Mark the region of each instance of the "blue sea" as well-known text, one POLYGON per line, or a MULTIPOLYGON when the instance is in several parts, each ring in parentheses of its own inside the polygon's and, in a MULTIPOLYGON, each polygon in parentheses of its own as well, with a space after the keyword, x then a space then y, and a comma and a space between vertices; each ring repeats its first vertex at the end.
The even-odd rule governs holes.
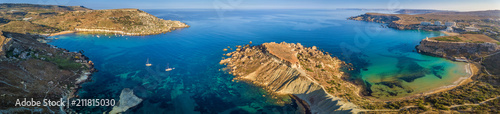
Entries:
MULTIPOLYGON (((376 98, 385 99, 397 98, 426 92, 434 89, 456 84, 457 80, 469 76, 465 71, 465 63, 458 63, 436 57, 427 56, 415 52, 415 47, 423 38, 445 35, 439 32, 435 32, 412 30, 396 30, 377 23, 347 20, 348 17, 362 14, 367 11, 351 10, 216 10, 212 9, 202 10, 161 10, 157 9, 145 11, 160 18, 168 20, 178 20, 186 23, 192 27, 180 29, 164 34, 145 36, 98 35, 86 34, 71 34, 49 37, 53 39, 49 44, 72 51, 81 51, 95 63, 95 68, 100 70, 92 75, 92 81, 84 84, 78 94, 80 98, 119 99, 120 91, 125 88, 134 89, 134 94, 143 99, 143 102, 127 111, 133 113, 292 113, 297 111, 297 105, 287 96, 278 96, 272 95, 259 87, 232 79, 233 75, 220 71, 225 66, 218 64, 224 53, 224 47, 248 44, 251 40, 253 46, 268 42, 300 43, 305 46, 315 46, 355 66, 355 70, 350 72, 352 80, 362 80, 368 88, 369 94, 376 98), (165 71, 166 66, 176 68, 170 72, 165 71), (153 66, 145 66, 147 59, 153 66)), ((72 107, 75 111, 84 112, 101 112, 110 111, 113 107, 72 107)))

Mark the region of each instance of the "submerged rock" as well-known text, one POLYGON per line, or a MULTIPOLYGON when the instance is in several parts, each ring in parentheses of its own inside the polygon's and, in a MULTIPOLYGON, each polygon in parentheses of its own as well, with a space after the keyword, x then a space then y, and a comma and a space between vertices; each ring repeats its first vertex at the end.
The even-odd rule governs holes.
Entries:
POLYGON ((113 107, 113 109, 108 113, 113 114, 124 112, 128 110, 128 109, 137 105, 142 102, 142 99, 134 95, 133 90, 129 89, 130 88, 127 88, 123 89, 120 95, 120 99, 118 105, 113 107))

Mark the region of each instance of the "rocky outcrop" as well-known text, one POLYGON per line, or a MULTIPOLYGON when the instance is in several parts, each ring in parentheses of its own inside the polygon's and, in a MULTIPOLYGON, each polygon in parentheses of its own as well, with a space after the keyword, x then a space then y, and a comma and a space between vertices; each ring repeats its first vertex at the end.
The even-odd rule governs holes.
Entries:
POLYGON ((142 99, 134 95, 133 90, 129 89, 130 88, 127 88, 123 89, 120 95, 120 99, 118 105, 113 107, 113 109, 108 113, 110 114, 114 114, 121 113, 126 111, 130 108, 135 106, 142 102, 142 99))
POLYGON ((442 57, 450 59, 453 59, 453 57, 472 57, 472 59, 478 58, 493 52, 500 50, 500 46, 496 44, 492 43, 478 43, 458 42, 438 41, 431 39, 425 38, 427 39, 422 40, 418 46, 415 48, 419 51, 418 52, 427 54, 435 56, 442 57))
POLYGON ((15 106, 16 100, 24 98, 32 98, 36 101, 41 101, 44 99, 57 100, 75 97, 75 93, 82 83, 89 80, 91 73, 95 71, 93 67, 93 63, 86 57, 80 53, 72 52, 51 46, 47 44, 38 42, 37 40, 45 38, 38 35, 22 34, 17 33, 3 32, 2 36, 11 39, 9 43, 2 45, 4 50, 6 53, 0 59, 0 98, 3 100, 0 100, 0 112, 5 113, 25 113, 29 112, 50 113, 61 113, 65 107, 50 107, 44 106, 36 107, 26 107, 15 106), (33 108, 38 110, 33 112, 33 108))
POLYGON ((1 58, 6 56, 5 55, 6 50, 4 45, 6 45, 10 42, 11 38, 7 38, 3 36, 3 34, 0 30, 0 59, 3 59, 1 58))
POLYGON ((50 27, 59 28, 66 30, 79 32, 96 33, 100 33, 117 34, 137 36, 138 35, 146 35, 159 34, 169 32, 176 29, 190 27, 187 25, 179 21, 165 20, 154 16, 148 13, 138 9, 110 9, 108 10, 93 10, 81 11, 63 12, 59 12, 59 15, 36 20, 33 21, 33 23, 50 27), (59 23, 64 22, 66 23, 59 23))
POLYGON ((315 46, 308 48, 304 47, 299 43, 295 44, 283 43, 276 43, 272 42, 256 46, 251 46, 247 45, 243 47, 239 46, 237 51, 225 54, 232 57, 223 60, 219 63, 227 65, 225 69, 230 73, 235 75, 235 79, 247 81, 256 85, 261 86, 273 93, 278 94, 292 94, 305 101, 310 107, 311 113, 339 113, 354 112, 357 110, 357 106, 347 100, 357 100, 351 96, 356 96, 358 90, 356 86, 342 79, 345 74, 341 69, 346 64, 337 58, 334 58, 316 49, 315 46))
POLYGON ((369 22, 386 23, 392 23, 394 21, 400 20, 400 18, 399 17, 386 14, 372 13, 368 13, 357 16, 347 18, 351 20, 365 21, 369 22))

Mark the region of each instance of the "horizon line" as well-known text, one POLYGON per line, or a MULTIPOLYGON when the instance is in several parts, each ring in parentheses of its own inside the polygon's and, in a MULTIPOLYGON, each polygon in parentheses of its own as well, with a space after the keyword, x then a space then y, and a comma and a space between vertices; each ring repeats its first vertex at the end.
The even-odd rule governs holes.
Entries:
MULTIPOLYGON (((337 8, 327 8, 307 7, 298 8, 286 7, 288 8, 282 7, 276 7, 250 8, 246 7, 234 8, 227 8, 207 7, 187 7, 167 8, 143 8, 137 7, 139 8, 131 8, 134 9, 175 9, 179 10, 183 9, 202 10, 212 9, 219 10, 281 10, 279 9, 288 10, 391 10, 395 11, 404 10, 432 10, 449 11, 462 12, 483 11, 489 11, 500 10, 500 8, 498 9, 476 9, 472 10, 448 9, 444 9, 424 8, 397 8, 393 9, 389 8, 357 8, 353 7, 337 8)), ((127 7, 119 8, 94 8, 88 7, 84 5, 69 5, 49 4, 29 3, 10 3, 6 2, 8 3, 0 3, 1 4, 24 4, 43 5, 47 5, 68 6, 81 6, 87 8, 98 10, 103 9, 127 9, 127 7)))

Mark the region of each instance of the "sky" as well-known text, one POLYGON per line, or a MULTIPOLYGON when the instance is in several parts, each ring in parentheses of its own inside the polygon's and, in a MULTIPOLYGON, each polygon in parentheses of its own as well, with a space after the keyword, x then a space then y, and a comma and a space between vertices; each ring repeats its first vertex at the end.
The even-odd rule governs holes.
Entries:
POLYGON ((325 9, 348 8, 384 9, 389 9, 393 10, 402 9, 432 9, 445 10, 466 11, 489 10, 500 10, 500 0, 0 0, 0 3, 21 3, 44 4, 59 5, 84 6, 93 9, 106 9, 127 8, 150 9, 325 9))

